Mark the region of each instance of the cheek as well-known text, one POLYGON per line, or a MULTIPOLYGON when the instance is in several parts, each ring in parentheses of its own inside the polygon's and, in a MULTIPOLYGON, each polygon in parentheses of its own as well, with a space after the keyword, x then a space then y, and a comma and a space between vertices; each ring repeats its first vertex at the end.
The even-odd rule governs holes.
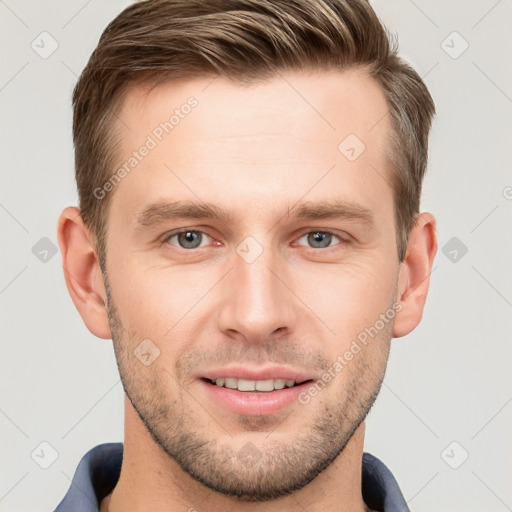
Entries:
MULTIPOLYGON (((377 254, 372 251, 365 254, 355 254, 342 263, 330 264, 308 261, 295 261, 283 267, 283 280, 293 291, 289 296, 289 301, 296 309, 298 323, 290 328, 299 336, 308 333, 319 340, 331 340, 336 348, 344 346, 364 328, 374 324, 375 320, 388 309, 394 283, 389 263, 379 259, 377 254)), ((126 327, 141 336, 161 340, 196 331, 198 322, 208 321, 208 316, 215 316, 226 286, 228 300, 235 300, 234 293, 241 288, 232 286, 227 281, 231 276, 223 277, 226 272, 226 266, 212 263, 206 264, 173 266, 162 264, 158 266, 140 264, 135 257, 131 262, 127 257, 113 269, 112 288, 115 292, 114 300, 118 308, 120 317, 126 327)))
POLYGON ((140 335, 158 340, 165 340, 166 336, 170 336, 183 329, 189 319, 194 318, 194 310, 203 297, 207 296, 222 274, 211 267, 200 268, 163 266, 158 267, 139 265, 135 261, 121 265, 115 268, 115 284, 111 287, 116 290, 115 302, 124 325, 128 326, 131 332, 136 332, 140 335))
POLYGON ((357 262, 335 265, 318 265, 315 269, 309 264, 296 273, 294 291, 313 313, 307 315, 310 317, 315 313, 319 320, 314 322, 318 325, 320 320, 334 332, 325 331, 337 346, 343 346, 365 328, 373 325, 381 313, 385 313, 390 305, 396 280, 394 275, 389 266, 378 264, 374 258, 366 257, 357 262))

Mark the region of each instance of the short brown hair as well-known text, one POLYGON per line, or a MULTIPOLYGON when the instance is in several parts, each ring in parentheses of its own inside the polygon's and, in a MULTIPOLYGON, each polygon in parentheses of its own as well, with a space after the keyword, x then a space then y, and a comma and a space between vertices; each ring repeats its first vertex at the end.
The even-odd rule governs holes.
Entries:
POLYGON ((106 28, 79 79, 73 93, 73 136, 75 148, 75 170, 82 218, 93 234, 100 262, 104 262, 110 194, 100 200, 93 193, 115 173, 119 143, 116 137, 117 113, 128 90, 140 83, 154 84, 175 79, 214 75, 247 82, 273 78, 280 70, 335 69, 343 70, 355 66, 365 67, 381 86, 387 102, 392 125, 388 156, 390 167, 390 183, 393 188, 398 257, 400 262, 405 258, 408 237, 419 209, 422 183, 427 164, 429 131, 435 110, 433 100, 419 75, 397 55, 397 45, 366 0, 144 0, 127 7, 106 28))

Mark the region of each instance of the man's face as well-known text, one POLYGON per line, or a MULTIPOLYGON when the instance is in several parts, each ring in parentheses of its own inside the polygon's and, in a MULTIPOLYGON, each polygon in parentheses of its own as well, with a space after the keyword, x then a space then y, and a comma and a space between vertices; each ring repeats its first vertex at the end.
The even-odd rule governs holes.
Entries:
POLYGON ((212 489, 248 500, 266 500, 305 486, 337 457, 362 421, 379 392, 387 360, 393 321, 377 322, 396 300, 398 271, 392 195, 384 153, 390 128, 385 99, 377 84, 361 71, 347 72, 287 73, 267 82, 244 87, 218 77, 161 84, 150 92, 140 87, 129 94, 120 113, 121 166, 144 144, 151 149, 115 187, 109 212, 107 259, 110 325, 120 372, 129 400, 156 442, 189 474, 212 489), (229 215, 230 220, 206 216, 172 217, 170 208, 149 207, 179 202, 213 206, 229 215), (345 216, 296 215, 305 204, 310 211, 335 205, 345 206, 345 216), (345 357, 358 335, 377 324, 380 328, 349 358, 345 357), (258 386, 262 391, 241 391, 215 385, 216 378, 231 386, 258 386), (310 382, 266 392, 290 380, 310 382), (178 109, 170 130, 160 127, 178 109), (315 380, 317 392, 309 392, 315 380))

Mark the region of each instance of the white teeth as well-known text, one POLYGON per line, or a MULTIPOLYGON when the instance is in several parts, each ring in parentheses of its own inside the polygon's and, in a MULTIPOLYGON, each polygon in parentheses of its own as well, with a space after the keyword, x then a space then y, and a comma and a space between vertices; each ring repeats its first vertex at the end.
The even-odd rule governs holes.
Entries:
POLYGON ((241 391, 255 391, 256 381, 254 381, 243 379, 238 379, 238 390, 241 391))
POLYGON ((278 390, 291 387, 295 385, 295 380, 276 379, 258 380, 240 379, 227 377, 225 378, 217 378, 214 383, 218 386, 233 389, 237 389, 240 391, 254 391, 269 392, 274 390, 278 390))
POLYGON ((238 383, 238 379, 234 378, 225 378, 224 381, 224 386, 228 388, 235 389, 237 389, 238 383))
POLYGON ((273 379, 268 379, 270 380, 255 381, 255 389, 258 391, 263 391, 267 392, 271 391, 275 388, 276 389, 281 389, 279 388, 273 383, 278 381, 274 381, 273 379))
MULTIPOLYGON (((274 389, 282 389, 285 387, 286 383, 286 382, 290 382, 283 379, 275 379, 274 382, 274 389)), ((291 381, 293 386, 294 381, 291 381)))

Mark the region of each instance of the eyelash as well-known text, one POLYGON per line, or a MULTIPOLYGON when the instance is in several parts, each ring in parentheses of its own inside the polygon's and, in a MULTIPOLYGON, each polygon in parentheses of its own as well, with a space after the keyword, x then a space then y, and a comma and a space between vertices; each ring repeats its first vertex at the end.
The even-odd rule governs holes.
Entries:
MULTIPOLYGON (((342 236, 334 231, 327 229, 318 229, 316 230, 310 230, 302 232, 298 237, 299 239, 311 233, 320 233, 333 235, 341 241, 339 243, 329 247, 322 248, 305 247, 309 250, 315 252, 319 251, 324 252, 334 249, 339 245, 346 245, 350 243, 349 239, 342 236)), ((175 231, 165 235, 161 243, 162 245, 169 242, 174 237, 182 233, 191 232, 203 234, 214 240, 214 238, 204 231, 197 229, 180 229, 182 230, 175 231)), ((184 248, 170 244, 177 249, 188 252, 204 248, 205 247, 200 247, 189 249, 184 248)))

